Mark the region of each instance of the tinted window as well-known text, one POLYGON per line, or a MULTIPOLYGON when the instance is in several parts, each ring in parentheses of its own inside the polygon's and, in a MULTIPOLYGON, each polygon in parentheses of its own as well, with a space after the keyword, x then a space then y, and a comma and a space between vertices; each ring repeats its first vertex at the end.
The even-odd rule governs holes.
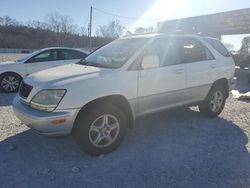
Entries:
POLYGON ((30 62, 41 62, 48 61, 52 61, 56 60, 56 58, 57 54, 55 50, 49 50, 42 52, 37 55, 33 57, 29 60, 27 61, 30 62))
POLYGON ((199 41, 192 38, 184 38, 182 39, 181 40, 181 54, 182 62, 185 63, 196 62, 209 60, 214 59, 213 56, 209 50, 200 42, 199 41))
POLYGON ((166 66, 171 65, 178 64, 181 62, 180 59, 180 55, 179 50, 180 52, 180 47, 179 43, 176 39, 172 39, 172 38, 170 39, 158 39, 154 40, 146 50, 143 55, 144 56, 158 56, 160 61, 160 66, 166 66))
POLYGON ((83 59, 87 56, 85 54, 77 51, 69 50, 59 50, 58 59, 59 60, 63 60, 78 59, 83 59))
POLYGON ((216 50, 222 55, 226 57, 229 57, 230 55, 230 54, 223 44, 218 40, 209 38, 205 38, 203 39, 207 42, 216 50))

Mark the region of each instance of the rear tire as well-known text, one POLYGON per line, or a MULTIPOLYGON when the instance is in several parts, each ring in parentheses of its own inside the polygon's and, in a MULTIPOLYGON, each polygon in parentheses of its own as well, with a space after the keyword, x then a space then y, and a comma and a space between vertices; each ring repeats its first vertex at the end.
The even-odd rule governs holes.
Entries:
POLYGON ((127 127, 127 120, 125 115, 121 109, 116 106, 110 105, 94 105, 91 109, 80 111, 74 125, 73 134, 74 137, 81 150, 90 155, 96 156, 109 153, 113 151, 120 145, 123 140, 126 133, 127 127))
POLYGON ((17 92, 19 88, 20 84, 22 80, 22 77, 15 73, 2 73, 4 74, 0 75, 0 90, 4 92, 9 93, 17 92))
POLYGON ((215 117, 219 115, 222 111, 225 105, 226 97, 226 92, 223 86, 221 85, 217 85, 213 87, 212 88, 209 93, 205 100, 199 105, 199 109, 201 113, 209 117, 215 117))

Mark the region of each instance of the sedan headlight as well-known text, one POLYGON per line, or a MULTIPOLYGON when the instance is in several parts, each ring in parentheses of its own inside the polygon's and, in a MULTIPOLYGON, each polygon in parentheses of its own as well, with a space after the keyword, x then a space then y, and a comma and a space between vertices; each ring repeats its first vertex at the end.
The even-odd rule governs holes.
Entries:
POLYGON ((43 90, 37 93, 32 99, 30 104, 32 108, 42 111, 50 112, 56 109, 56 108, 64 96, 66 92, 66 90, 62 89, 58 89, 60 90, 43 90))

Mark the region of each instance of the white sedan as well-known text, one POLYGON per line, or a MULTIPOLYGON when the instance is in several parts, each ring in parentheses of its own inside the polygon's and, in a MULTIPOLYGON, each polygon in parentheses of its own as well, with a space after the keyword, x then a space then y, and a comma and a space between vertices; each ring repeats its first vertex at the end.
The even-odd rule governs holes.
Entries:
POLYGON ((67 64, 75 63, 84 58, 88 55, 88 52, 80 49, 66 48, 59 47, 53 48, 47 48, 36 51, 23 58, 13 61, 4 62, 0 63, 0 90, 7 92, 17 92, 17 91, 22 80, 24 78, 30 74, 36 72, 46 69, 67 64))

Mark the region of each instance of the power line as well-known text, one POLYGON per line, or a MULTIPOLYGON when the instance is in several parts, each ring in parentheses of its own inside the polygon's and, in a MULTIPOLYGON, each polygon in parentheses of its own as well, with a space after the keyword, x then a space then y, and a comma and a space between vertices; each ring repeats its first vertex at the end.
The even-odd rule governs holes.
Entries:
POLYGON ((112 13, 102 10, 98 8, 93 7, 93 10, 95 10, 105 14, 118 17, 126 19, 135 20, 148 21, 152 21, 150 22, 155 21, 153 22, 158 21, 162 19, 143 19, 132 17, 120 15, 112 13))

